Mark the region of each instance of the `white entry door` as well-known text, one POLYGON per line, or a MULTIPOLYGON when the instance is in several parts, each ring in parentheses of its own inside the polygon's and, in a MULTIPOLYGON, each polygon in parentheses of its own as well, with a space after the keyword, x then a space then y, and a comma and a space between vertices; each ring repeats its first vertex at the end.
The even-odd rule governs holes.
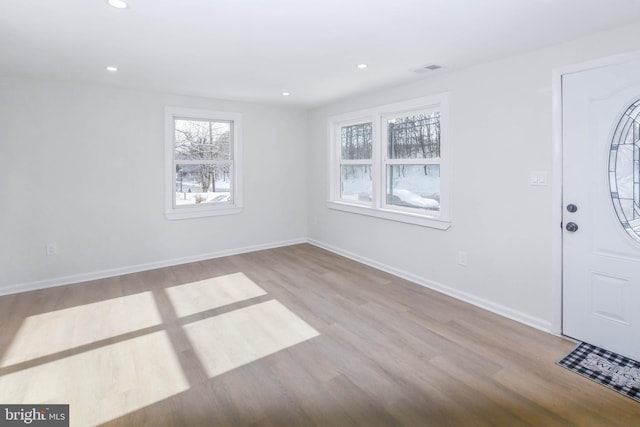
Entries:
POLYGON ((640 98, 640 60, 563 75, 562 79, 563 151, 563 334, 604 348, 640 361, 640 98))

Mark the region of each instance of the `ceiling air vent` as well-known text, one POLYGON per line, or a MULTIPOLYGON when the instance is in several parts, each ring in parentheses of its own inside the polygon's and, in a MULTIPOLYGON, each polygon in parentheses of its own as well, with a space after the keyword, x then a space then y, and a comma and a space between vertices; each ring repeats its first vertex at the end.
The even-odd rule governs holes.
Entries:
POLYGON ((413 71, 417 73, 424 73, 437 70, 442 68, 442 66, 435 64, 429 64, 431 65, 427 65, 414 70, 413 71))

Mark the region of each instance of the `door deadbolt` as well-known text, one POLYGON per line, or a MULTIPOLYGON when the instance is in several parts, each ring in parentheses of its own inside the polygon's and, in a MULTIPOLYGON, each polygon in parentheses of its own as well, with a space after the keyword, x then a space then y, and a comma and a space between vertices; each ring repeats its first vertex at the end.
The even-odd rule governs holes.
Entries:
POLYGON ((567 205, 567 211, 573 213, 575 213, 578 209, 576 205, 574 204, 571 204, 567 205))

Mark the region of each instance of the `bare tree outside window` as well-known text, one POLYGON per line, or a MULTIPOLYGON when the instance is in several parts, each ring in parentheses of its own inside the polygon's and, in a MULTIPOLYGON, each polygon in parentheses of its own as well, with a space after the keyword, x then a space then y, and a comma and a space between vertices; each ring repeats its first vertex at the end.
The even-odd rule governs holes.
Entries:
POLYGON ((231 151, 233 123, 229 121, 200 120, 176 118, 174 121, 175 135, 174 153, 176 173, 176 204, 222 203, 230 201, 230 178, 232 163, 231 151))
POLYGON ((451 149, 450 116, 450 93, 441 93, 378 106, 371 106, 361 110, 345 112, 328 118, 329 172, 327 206, 332 209, 443 230, 451 226, 451 179, 450 155, 451 149))
POLYGON ((421 114, 404 117, 395 118, 388 121, 388 154, 390 159, 419 159, 440 158, 440 114, 436 112, 427 115, 421 114))
POLYGON ((372 123, 368 122, 349 125, 340 127, 341 161, 340 169, 341 177, 341 198, 351 200, 366 201, 371 201, 372 197, 372 167, 371 163, 372 155, 372 123))
POLYGON ((392 118, 387 120, 387 166, 386 170, 387 184, 387 203, 391 205, 430 210, 440 210, 440 167, 439 163, 440 155, 440 112, 410 114, 392 118))

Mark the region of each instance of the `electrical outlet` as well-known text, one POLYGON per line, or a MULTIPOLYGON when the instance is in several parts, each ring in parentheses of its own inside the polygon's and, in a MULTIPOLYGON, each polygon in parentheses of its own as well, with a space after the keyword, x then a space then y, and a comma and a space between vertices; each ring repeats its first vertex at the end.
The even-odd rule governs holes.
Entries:
POLYGON ((46 255, 48 256, 52 256, 57 254, 57 249, 58 251, 57 244, 58 243, 52 242, 48 243, 47 243, 45 247, 46 249, 46 255))
POLYGON ((458 264, 461 266, 467 266, 467 252, 463 251, 459 251, 458 254, 458 264))

